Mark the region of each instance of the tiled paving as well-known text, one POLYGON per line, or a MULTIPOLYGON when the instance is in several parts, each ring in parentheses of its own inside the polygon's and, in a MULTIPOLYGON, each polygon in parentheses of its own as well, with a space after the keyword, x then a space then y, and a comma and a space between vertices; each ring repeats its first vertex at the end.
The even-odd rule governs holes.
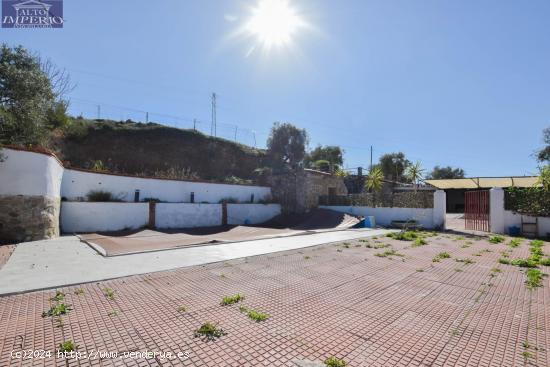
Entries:
MULTIPOLYGON (((336 356, 355 366, 550 366, 550 281, 545 276, 542 287, 530 291, 525 284, 525 275, 519 268, 497 263, 502 251, 510 249, 504 244, 492 245, 484 238, 465 238, 441 234, 428 239, 429 245, 412 248, 411 243, 382 238, 368 240, 370 244, 386 243, 405 256, 379 257, 373 255, 388 249, 367 248, 365 242, 350 240, 347 245, 331 244, 143 275, 61 289, 66 294, 65 303, 71 304, 73 309, 62 317, 62 327, 50 317, 42 318, 40 313, 50 308, 53 291, 29 293, 0 298, 0 366, 291 366, 294 359, 322 361, 329 356, 336 356), (78 346, 78 352, 119 352, 119 358, 55 359, 57 344, 72 339, 78 346), (242 306, 270 314, 270 319, 256 323, 239 311, 239 305, 220 306, 221 297, 238 293, 246 295, 242 306), (204 341, 193 336, 195 330, 205 321, 217 322, 228 334, 214 341, 204 341), (190 358, 163 360, 160 356, 136 359, 121 353, 146 350, 157 352, 188 353, 190 358), (9 352, 29 349, 52 351, 55 357, 43 359, 12 359, 9 352), (444 250, 453 257, 433 263, 431 258, 444 250), (115 291, 113 300, 103 294, 106 287, 115 291), (473 260, 472 265, 455 261, 466 258, 473 260), (188 311, 181 313, 176 309, 183 305, 188 311), (85 292, 79 295, 73 293, 79 287, 85 292)), ((511 251, 510 258, 528 257, 528 240, 511 251)), ((550 269, 542 267, 546 274, 550 269)))

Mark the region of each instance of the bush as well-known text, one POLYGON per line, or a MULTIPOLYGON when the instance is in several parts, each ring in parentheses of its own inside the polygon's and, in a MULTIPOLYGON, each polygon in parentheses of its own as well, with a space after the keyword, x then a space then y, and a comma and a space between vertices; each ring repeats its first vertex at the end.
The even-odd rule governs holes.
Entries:
POLYGON ((219 200, 219 203, 222 204, 224 203, 229 204, 234 204, 239 203, 239 200, 235 198, 231 197, 226 197, 228 198, 223 198, 219 200))
POLYGON ((123 201, 118 198, 117 198, 110 192, 99 190, 91 190, 86 196, 88 201, 91 202, 119 202, 123 201))
POLYGON ((537 216, 550 217, 550 192, 540 187, 522 188, 512 187, 505 190, 505 209, 528 215, 537 216))
POLYGON ((84 138, 88 135, 89 129, 89 124, 87 120, 75 118, 71 118, 69 122, 64 128, 64 132, 66 137, 76 140, 80 140, 84 138))

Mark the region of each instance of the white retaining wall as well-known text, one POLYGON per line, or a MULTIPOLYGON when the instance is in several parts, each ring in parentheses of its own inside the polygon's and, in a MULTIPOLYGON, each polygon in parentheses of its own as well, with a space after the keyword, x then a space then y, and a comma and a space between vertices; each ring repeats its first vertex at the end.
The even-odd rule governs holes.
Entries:
POLYGON ((433 209, 405 208, 393 208, 379 207, 375 208, 362 206, 320 206, 323 208, 365 217, 368 216, 374 216, 376 225, 385 226, 390 226, 392 221, 400 221, 415 220, 425 228, 434 228, 433 209))
POLYGON ((99 232, 116 231, 124 229, 136 229, 144 226, 148 224, 149 216, 149 203, 127 203, 105 202, 62 202, 61 207, 61 230, 66 233, 99 232))
MULTIPOLYGON (((490 231, 494 233, 505 234, 509 234, 509 227, 513 226, 521 228, 521 223, 522 215, 511 211, 505 210, 505 199, 504 190, 501 188, 494 188, 490 190, 490 231)), ((538 237, 545 237, 550 235, 550 218, 546 217, 538 217, 538 237)), ((524 222, 534 222, 536 217, 532 217, 524 215, 524 222)))
POLYGON ((15 195, 38 196, 45 196, 53 198, 59 198, 63 172, 63 168, 57 159, 46 154, 16 150, 5 148, 0 151, 5 157, 4 161, 0 163, 0 195, 15 195))
POLYGON ((379 207, 375 208, 363 206, 322 206, 320 207, 354 215, 364 216, 375 216, 375 225, 390 226, 392 221, 403 221, 414 220, 418 222, 423 228, 430 229, 438 228, 445 229, 446 206, 446 193, 442 190, 438 190, 434 192, 434 203, 433 208, 410 208, 388 207, 379 207))
POLYGON ((156 203, 156 210, 155 224, 157 228, 186 228, 201 227, 218 226, 222 224, 222 204, 198 204, 176 203, 156 203))
POLYGON ((191 192, 194 192, 194 203, 204 202, 211 203, 217 203, 222 199, 231 197, 243 202, 249 202, 253 193, 255 202, 267 199, 272 195, 269 187, 246 185, 237 185, 182 181, 130 177, 88 172, 66 169, 63 178, 61 189, 61 195, 69 200, 80 200, 86 197, 86 194, 92 190, 101 190, 110 192, 121 200, 130 202, 134 200, 135 189, 140 189, 140 200, 144 198, 155 198, 167 202, 190 202, 191 192))
POLYGON ((267 221, 281 213, 281 206, 277 204, 227 204, 227 216, 228 224, 232 225, 253 224, 259 224, 267 221))
MULTIPOLYGON (((504 213, 504 224, 505 232, 508 233, 509 231, 509 227, 513 226, 521 228, 522 219, 522 215, 511 211, 505 210, 504 213)), ((538 217, 538 237, 545 237, 550 236, 550 218, 546 217, 538 217)), ((535 217, 525 216, 524 214, 524 222, 535 222, 535 217)))

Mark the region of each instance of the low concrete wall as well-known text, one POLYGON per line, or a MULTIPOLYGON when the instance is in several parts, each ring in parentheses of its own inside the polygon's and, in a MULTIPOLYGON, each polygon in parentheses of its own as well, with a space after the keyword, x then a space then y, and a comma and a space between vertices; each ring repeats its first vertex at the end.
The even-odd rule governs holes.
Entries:
POLYGON ((375 208, 360 206, 321 206, 324 208, 354 215, 365 216, 374 216, 375 218, 376 225, 387 226, 391 225, 391 221, 398 221, 415 220, 425 228, 427 229, 431 229, 435 227, 433 209, 405 208, 375 208))
POLYGON ((252 194, 255 202, 268 199, 271 195, 271 188, 262 186, 238 185, 210 183, 132 177, 65 169, 61 189, 61 196, 71 200, 82 200, 91 190, 99 190, 111 192, 115 197, 128 202, 134 201, 134 194, 136 190, 140 190, 140 200, 147 198, 155 198, 165 202, 178 203, 190 203, 191 193, 194 193, 194 203, 205 202, 218 204, 221 199, 234 198, 241 202, 250 202, 252 194))
POLYGON ((265 222, 281 213, 281 206, 277 204, 227 204, 227 216, 228 224, 232 225, 253 224, 257 224, 265 222))
POLYGON ((61 207, 61 230, 66 233, 116 231, 126 229, 136 229, 147 225, 149 216, 149 207, 148 203, 127 203, 105 202, 62 202, 61 207))
MULTIPOLYGON (((521 228, 522 219, 522 215, 511 211, 505 210, 504 213, 504 232, 509 234, 509 227, 514 226, 521 228)), ((546 217, 538 217, 538 237, 545 237, 550 236, 550 218, 546 217)), ((536 217, 525 216, 524 214, 524 221, 529 222, 534 222, 536 217)))
POLYGON ((218 226, 222 224, 222 204, 199 204, 177 203, 156 203, 156 213, 155 222, 157 228, 188 228, 201 227, 218 226))

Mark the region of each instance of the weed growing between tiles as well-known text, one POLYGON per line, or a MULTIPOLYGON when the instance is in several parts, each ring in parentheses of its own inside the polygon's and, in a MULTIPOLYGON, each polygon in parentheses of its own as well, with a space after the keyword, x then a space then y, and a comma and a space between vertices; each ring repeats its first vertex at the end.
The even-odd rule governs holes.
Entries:
POLYGON ((205 341, 212 341, 223 336, 227 334, 223 329, 219 328, 217 324, 209 322, 204 322, 199 328, 194 331, 194 337, 201 337, 205 341))

